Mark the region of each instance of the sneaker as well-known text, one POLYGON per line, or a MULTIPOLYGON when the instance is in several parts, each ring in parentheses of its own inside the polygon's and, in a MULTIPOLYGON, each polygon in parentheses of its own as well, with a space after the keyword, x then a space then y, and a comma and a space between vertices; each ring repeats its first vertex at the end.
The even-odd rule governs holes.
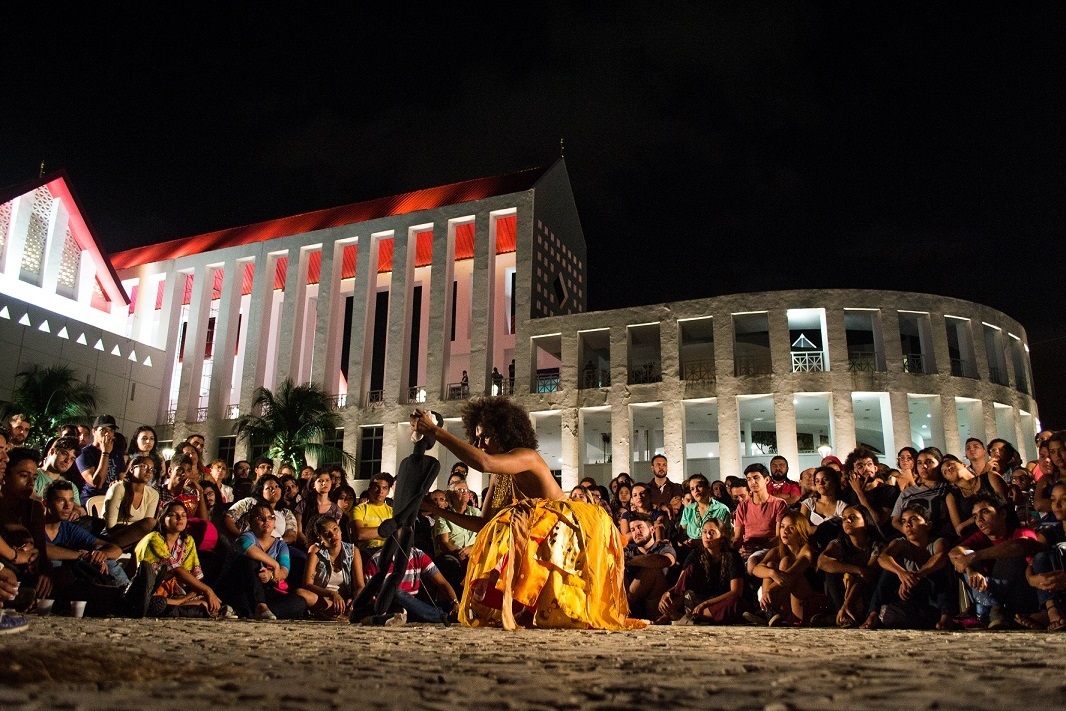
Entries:
POLYGON ((1010 621, 1001 605, 994 605, 989 612, 989 621, 987 627, 990 630, 1010 629, 1010 621))
POLYGON ((401 611, 390 616, 384 623, 385 626, 399 626, 407 624, 407 614, 406 610, 401 610, 401 611))
POLYGON ((785 622, 786 618, 782 613, 776 613, 770 617, 766 624, 770 627, 780 626, 785 622))
POLYGON ((234 620, 239 618, 239 617, 233 607, 226 604, 219 612, 216 619, 234 620))
POLYGON ((690 614, 685 614, 677 620, 672 621, 672 626, 694 626, 694 621, 690 614))
POLYGON ((140 619, 145 617, 148 611, 156 585, 156 574, 151 564, 143 560, 138 566, 135 574, 124 594, 124 599, 129 617, 140 619))
POLYGON ((742 613, 742 618, 749 623, 753 625, 765 626, 767 623, 767 618, 763 615, 756 612, 746 611, 742 613))
POLYGON ((26 630, 29 623, 27 618, 22 615, 9 613, 5 611, 0 612, 0 634, 21 632, 26 630))

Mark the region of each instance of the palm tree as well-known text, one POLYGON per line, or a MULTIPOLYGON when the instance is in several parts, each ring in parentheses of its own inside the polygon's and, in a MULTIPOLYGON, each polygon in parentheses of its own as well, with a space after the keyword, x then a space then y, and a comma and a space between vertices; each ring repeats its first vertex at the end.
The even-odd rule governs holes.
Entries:
POLYGON ((48 438, 54 434, 59 425, 71 422, 84 423, 92 419, 96 411, 98 390, 96 385, 80 381, 72 368, 62 365, 40 366, 36 364, 29 369, 18 373, 11 400, 0 402, 4 420, 17 413, 23 413, 32 419, 35 427, 26 443, 42 446, 48 438))
POLYGON ((322 387, 314 383, 294 385, 291 379, 286 379, 274 392, 262 386, 256 390, 250 413, 240 416, 235 423, 235 432, 238 438, 257 443, 269 443, 267 456, 291 464, 298 469, 308 463, 307 455, 311 455, 320 463, 328 460, 340 461, 348 467, 354 466, 355 458, 335 447, 323 444, 324 438, 342 425, 341 419, 333 407, 333 400, 322 387))

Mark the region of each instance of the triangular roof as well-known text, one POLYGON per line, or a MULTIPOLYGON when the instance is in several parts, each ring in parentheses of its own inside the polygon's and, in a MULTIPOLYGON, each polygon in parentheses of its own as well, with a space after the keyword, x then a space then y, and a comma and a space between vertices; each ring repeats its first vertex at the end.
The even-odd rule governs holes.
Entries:
POLYGON ((96 268, 96 277, 108 298, 113 302, 121 302, 128 305, 130 300, 123 287, 114 266, 103 248, 85 214, 81 202, 73 188, 69 176, 64 169, 59 169, 24 183, 0 189, 0 204, 8 202, 22 195, 33 192, 42 186, 47 186, 53 197, 63 201, 67 209, 71 233, 80 248, 89 253, 96 268))
POLYGON ((119 252, 112 256, 112 262, 117 269, 126 269, 145 264, 236 246, 398 215, 530 190, 547 171, 545 166, 497 176, 475 179, 366 201, 173 240, 119 252))

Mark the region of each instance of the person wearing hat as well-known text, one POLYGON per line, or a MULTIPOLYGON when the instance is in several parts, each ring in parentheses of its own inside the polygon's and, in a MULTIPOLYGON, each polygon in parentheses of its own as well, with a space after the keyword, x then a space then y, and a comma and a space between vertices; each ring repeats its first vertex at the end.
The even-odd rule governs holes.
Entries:
POLYGON ((85 447, 77 457, 76 464, 84 482, 81 489, 81 500, 86 501, 93 496, 106 494, 108 489, 125 469, 125 458, 120 448, 115 447, 117 428, 115 419, 110 415, 100 415, 95 420, 92 431, 93 442, 85 447))

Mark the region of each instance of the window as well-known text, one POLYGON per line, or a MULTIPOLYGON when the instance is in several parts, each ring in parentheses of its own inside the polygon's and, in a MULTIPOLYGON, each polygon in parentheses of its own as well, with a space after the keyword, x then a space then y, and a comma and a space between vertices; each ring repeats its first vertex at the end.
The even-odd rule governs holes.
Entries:
POLYGON ((381 472, 381 465, 383 438, 383 426, 369 426, 361 428, 359 452, 359 479, 368 480, 374 475, 381 472))

